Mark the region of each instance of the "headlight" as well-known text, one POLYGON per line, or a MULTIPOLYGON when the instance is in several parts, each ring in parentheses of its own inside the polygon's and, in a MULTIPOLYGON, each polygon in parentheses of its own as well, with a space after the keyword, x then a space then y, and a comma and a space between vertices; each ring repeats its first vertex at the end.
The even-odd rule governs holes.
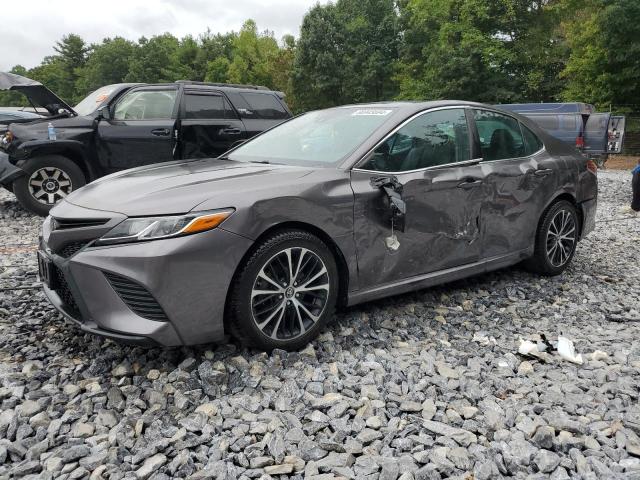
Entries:
POLYGON ((205 212, 196 212, 178 216, 151 217, 141 218, 128 218, 116 226, 102 237, 96 241, 95 245, 106 245, 144 241, 169 238, 197 233, 213 229, 217 227, 233 213, 234 209, 221 210, 205 212))

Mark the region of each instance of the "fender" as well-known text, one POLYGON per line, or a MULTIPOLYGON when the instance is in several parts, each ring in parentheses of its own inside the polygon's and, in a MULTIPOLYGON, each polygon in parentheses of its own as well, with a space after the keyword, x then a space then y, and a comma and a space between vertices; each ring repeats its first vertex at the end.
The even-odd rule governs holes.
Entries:
POLYGON ((89 175, 88 182, 98 177, 97 173, 88 160, 89 156, 83 143, 77 140, 63 139, 61 140, 33 140, 24 142, 11 152, 11 159, 18 167, 24 164, 28 159, 43 155, 58 154, 64 156, 69 157, 73 160, 79 160, 84 164, 79 166, 87 168, 89 175), (73 155, 68 155, 70 151, 73 155))

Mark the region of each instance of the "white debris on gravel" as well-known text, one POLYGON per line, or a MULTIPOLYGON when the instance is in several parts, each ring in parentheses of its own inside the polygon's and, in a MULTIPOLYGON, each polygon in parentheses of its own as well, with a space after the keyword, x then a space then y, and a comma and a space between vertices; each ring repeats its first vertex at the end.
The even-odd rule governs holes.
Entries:
POLYGON ((572 266, 562 277, 540 278, 515 268, 348 309, 306 349, 297 353, 245 351, 233 345, 162 350, 127 346, 87 335, 62 320, 37 288, 35 250, 40 220, 23 212, 8 191, 0 195, 0 478, 146 478, 156 480, 172 478, 294 478, 422 479, 455 478, 640 478, 640 299, 640 217, 621 219, 620 209, 630 200, 629 172, 601 172, 598 229, 580 244, 572 266), (582 366, 565 361, 549 347, 544 360, 517 355, 521 337, 543 349, 564 335, 585 355, 582 366))

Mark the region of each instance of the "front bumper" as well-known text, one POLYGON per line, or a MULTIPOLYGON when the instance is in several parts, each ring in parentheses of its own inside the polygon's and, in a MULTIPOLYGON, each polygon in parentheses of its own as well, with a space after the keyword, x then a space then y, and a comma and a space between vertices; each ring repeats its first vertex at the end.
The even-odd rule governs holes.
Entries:
POLYGON ((20 168, 12 164, 9 160, 9 156, 7 153, 0 151, 0 185, 7 187, 9 187, 14 180, 20 176, 24 175, 24 171, 20 168))
POLYGON ((52 251, 44 239, 41 243, 40 252, 53 263, 57 278, 52 288, 44 287, 45 294, 56 308, 84 331, 121 341, 139 344, 158 344, 164 346, 190 345, 217 342, 224 340, 224 310, 228 289, 237 266, 251 244, 250 240, 219 228, 211 231, 189 236, 141 243, 99 247, 86 246, 67 257, 52 251), (114 274, 147 291, 167 318, 163 321, 145 318, 134 311, 126 296, 116 289, 108 276, 114 274))

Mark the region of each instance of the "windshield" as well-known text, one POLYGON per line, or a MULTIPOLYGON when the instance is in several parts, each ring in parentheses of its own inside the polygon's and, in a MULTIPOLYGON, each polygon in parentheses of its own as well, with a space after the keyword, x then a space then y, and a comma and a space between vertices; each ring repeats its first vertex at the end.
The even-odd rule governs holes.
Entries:
POLYGON ((91 93, 73 108, 77 114, 81 116, 85 116, 90 114, 96 110, 111 94, 115 88, 113 85, 102 87, 101 88, 91 93))
POLYGON ((344 107, 311 112, 293 119, 265 133, 241 146, 228 155, 229 160, 248 162, 263 162, 307 166, 325 166, 334 165, 343 160, 393 115, 394 109, 386 107, 365 108, 357 107, 344 107))

